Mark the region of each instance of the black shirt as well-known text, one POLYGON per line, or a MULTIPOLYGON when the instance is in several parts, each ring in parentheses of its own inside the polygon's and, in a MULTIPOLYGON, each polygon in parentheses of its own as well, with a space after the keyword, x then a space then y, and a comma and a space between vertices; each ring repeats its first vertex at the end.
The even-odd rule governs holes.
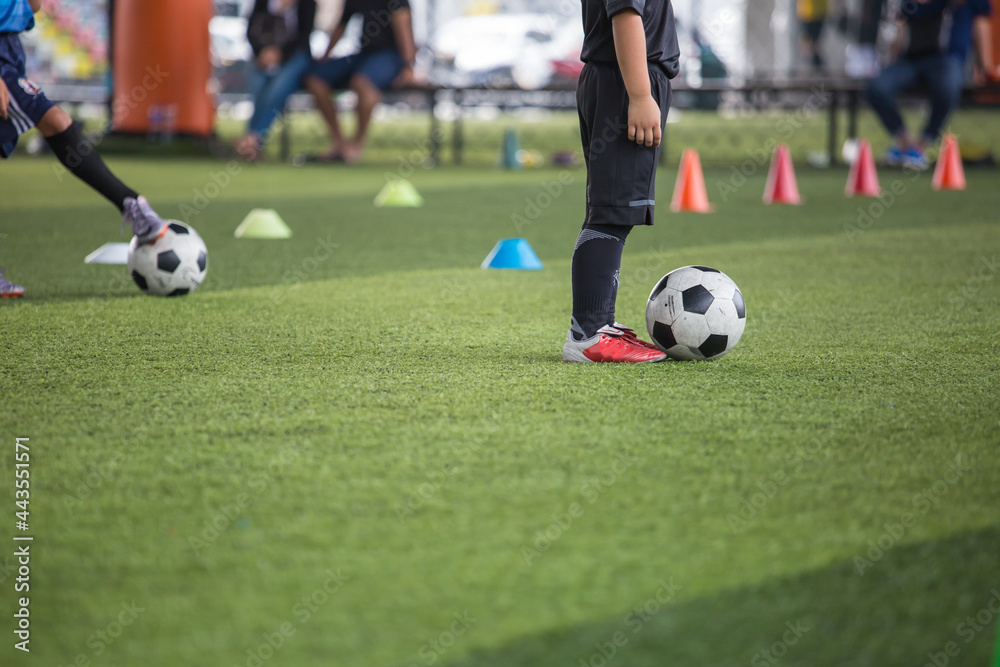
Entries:
POLYGON ((641 15, 646 38, 647 61, 661 66, 669 78, 674 78, 679 72, 679 49, 672 6, 669 0, 583 0, 583 22, 585 35, 581 56, 582 62, 605 63, 618 63, 613 38, 611 17, 625 9, 632 9, 641 15))
POLYGON ((391 23, 391 16, 397 12, 410 6, 408 0, 346 0, 340 21, 342 25, 347 24, 354 15, 361 14, 363 19, 361 42, 361 53, 365 54, 389 49, 398 51, 395 35, 391 23))
POLYGON ((264 48, 270 46, 279 46, 286 60, 299 51, 310 53, 310 35, 315 27, 315 17, 317 9, 316 0, 300 0, 297 4, 297 25, 294 31, 289 31, 282 18, 270 14, 268 0, 257 0, 248 22, 248 38, 255 55, 259 55, 264 48))

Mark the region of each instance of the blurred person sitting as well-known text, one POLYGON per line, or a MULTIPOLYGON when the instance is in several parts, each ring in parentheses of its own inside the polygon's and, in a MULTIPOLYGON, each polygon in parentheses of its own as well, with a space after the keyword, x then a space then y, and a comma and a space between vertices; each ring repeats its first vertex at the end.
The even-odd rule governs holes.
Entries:
POLYGON ((346 0, 341 19, 331 32, 329 45, 322 61, 314 65, 305 80, 305 87, 312 93, 329 129, 332 143, 328 151, 319 157, 320 161, 355 163, 361 158, 373 110, 381 100, 381 92, 391 87, 404 87, 415 82, 413 71, 416 55, 410 7, 407 0, 346 0), (336 104, 332 97, 333 90, 349 89, 357 95, 357 126, 354 136, 346 141, 339 124, 336 104), (343 35, 350 19, 359 13, 362 17, 360 53, 335 59, 328 58, 343 35))
POLYGON ((797 14, 800 24, 800 47, 802 54, 808 61, 813 70, 820 71, 824 68, 824 62, 819 48, 819 44, 828 11, 827 0, 797 0, 797 14))
POLYGON ((977 56, 976 80, 980 83, 987 77, 995 77, 992 52, 989 0, 905 0, 898 17, 900 28, 893 50, 895 61, 869 82, 866 98, 896 143, 885 155, 885 164, 925 170, 928 165, 925 149, 937 140, 949 115, 958 105, 964 80, 964 65, 970 48, 974 43, 977 56), (916 141, 908 131, 900 114, 895 98, 899 92, 919 81, 925 86, 930 112, 920 139, 916 141))
POLYGON ((843 31, 849 40, 845 55, 845 73, 852 78, 871 78, 877 75, 879 71, 877 41, 885 4, 885 0, 862 0, 857 15, 852 17, 846 14, 841 18, 843 31))
POLYGON ((246 134, 236 144, 237 153, 249 160, 258 159, 272 125, 281 114, 289 97, 301 87, 303 78, 313 64, 309 40, 315 26, 316 0, 256 0, 248 25, 248 39, 254 52, 256 72, 253 81, 254 111, 246 134))

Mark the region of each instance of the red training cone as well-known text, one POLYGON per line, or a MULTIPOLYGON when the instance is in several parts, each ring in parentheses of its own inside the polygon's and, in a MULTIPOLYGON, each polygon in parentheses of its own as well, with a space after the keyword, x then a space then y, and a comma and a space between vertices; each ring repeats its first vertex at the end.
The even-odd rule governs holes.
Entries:
POLYGON ((933 176, 932 184, 933 190, 966 190, 966 181, 957 139, 954 135, 949 133, 944 136, 933 176))
POLYGON ((682 155, 680 166, 671 204, 671 210, 675 212, 688 212, 707 213, 713 210, 708 200, 704 177, 697 151, 693 149, 685 149, 682 155))
POLYGON ((798 205, 802 203, 797 184, 789 148, 786 144, 778 144, 774 150, 768 174, 763 200, 764 204, 777 204, 798 205))
POLYGON ((866 197, 878 197, 881 192, 870 142, 862 138, 859 142, 859 151, 857 157, 851 166, 845 191, 846 196, 851 197, 859 196, 866 197))

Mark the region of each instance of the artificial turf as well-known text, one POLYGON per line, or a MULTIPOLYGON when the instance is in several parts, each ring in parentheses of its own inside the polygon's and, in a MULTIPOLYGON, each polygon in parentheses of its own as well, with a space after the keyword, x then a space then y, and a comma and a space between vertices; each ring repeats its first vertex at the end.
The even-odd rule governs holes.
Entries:
MULTIPOLYGON (((763 172, 721 197, 730 169, 706 174, 717 212, 705 216, 669 214, 672 170, 660 174, 658 224, 629 237, 619 291, 619 320, 641 327, 646 294, 663 272, 694 262, 719 267, 736 280, 746 296, 749 324, 737 350, 717 362, 619 366, 566 365, 559 358, 569 316, 569 258, 583 212, 584 172, 417 169, 411 179, 427 200, 421 209, 375 209, 371 202, 391 167, 332 168, 242 167, 191 221, 211 249, 208 281, 191 297, 167 300, 140 296, 119 267, 83 265, 85 254, 118 236, 115 212, 78 183, 57 177, 49 160, 21 158, 2 167, 0 258, 29 296, 0 305, 3 493, 8 545, 14 531, 14 438, 31 437, 31 661, 48 665, 493 665, 921 665, 946 656, 949 665, 985 665, 993 652, 1000 581, 999 453, 1000 196, 994 172, 970 171, 968 192, 932 192, 929 177, 883 172, 883 186, 903 185, 891 205, 843 198, 844 171, 799 173, 804 207, 763 207, 763 172), (525 236, 546 264, 542 272, 486 272, 478 266, 498 238, 525 236), (232 232, 250 208, 276 208, 295 233, 288 241, 234 240, 232 232)), ((117 159, 110 163, 171 218, 196 204, 227 165, 218 162, 117 159)), ((29 664, 13 647, 15 558, 0 557, 3 664, 29 664)))

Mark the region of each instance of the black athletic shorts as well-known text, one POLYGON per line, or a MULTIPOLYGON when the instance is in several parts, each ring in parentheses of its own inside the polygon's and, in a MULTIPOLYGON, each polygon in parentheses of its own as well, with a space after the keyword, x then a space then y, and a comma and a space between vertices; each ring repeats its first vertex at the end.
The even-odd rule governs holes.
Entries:
MULTIPOLYGON (((586 63, 580 76, 577 94, 577 101, 584 156, 587 167, 587 197, 586 224, 632 225, 653 225, 655 198, 655 180, 659 148, 641 146, 629 140, 627 131, 628 97, 620 70, 616 64, 586 63)), ((661 111, 661 132, 666 121, 671 96, 670 81, 660 67, 651 63, 649 69, 651 92, 661 111)))

